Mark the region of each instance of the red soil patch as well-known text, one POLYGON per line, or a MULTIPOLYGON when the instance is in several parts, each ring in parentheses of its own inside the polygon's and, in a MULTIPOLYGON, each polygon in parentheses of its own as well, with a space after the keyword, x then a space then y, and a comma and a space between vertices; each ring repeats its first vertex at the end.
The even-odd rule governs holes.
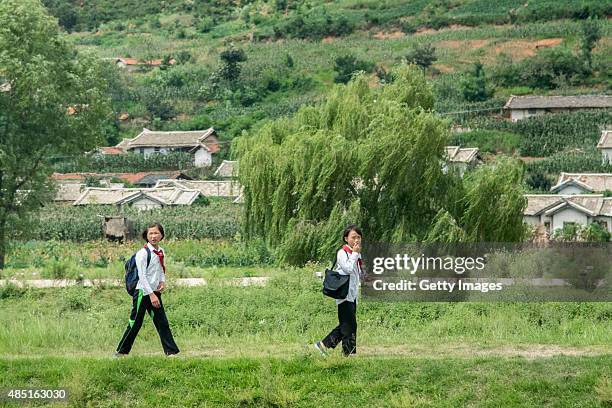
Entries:
POLYGON ((470 40, 466 41, 456 40, 448 40, 442 41, 437 43, 436 45, 442 48, 459 49, 474 50, 482 47, 488 44, 490 40, 470 40))
POLYGON ((373 37, 380 40, 389 39, 395 39, 404 38, 405 34, 404 33, 400 31, 388 32, 379 31, 373 35, 373 37))
POLYGON ((559 38, 552 38, 550 39, 546 39, 533 42, 524 40, 516 40, 510 41, 500 44, 493 48, 494 55, 498 55, 504 53, 516 59, 522 59, 536 55, 538 49, 554 47, 562 43, 563 39, 559 38))

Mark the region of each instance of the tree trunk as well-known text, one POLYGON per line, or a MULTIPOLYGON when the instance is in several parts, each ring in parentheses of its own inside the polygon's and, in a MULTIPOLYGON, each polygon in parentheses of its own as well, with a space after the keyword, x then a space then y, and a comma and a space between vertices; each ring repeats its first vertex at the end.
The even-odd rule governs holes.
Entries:
POLYGON ((4 269, 5 262, 6 242, 6 218, 2 217, 1 219, 0 217, 0 271, 4 269))

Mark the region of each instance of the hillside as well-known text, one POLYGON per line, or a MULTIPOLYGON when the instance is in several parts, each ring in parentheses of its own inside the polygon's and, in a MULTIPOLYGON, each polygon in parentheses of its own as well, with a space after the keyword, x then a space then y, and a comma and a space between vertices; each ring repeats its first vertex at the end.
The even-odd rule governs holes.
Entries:
POLYGON ((316 101, 334 82, 337 57, 354 56, 356 61, 340 61, 340 70, 363 69, 384 80, 390 68, 408 58, 414 58, 415 50, 433 47, 436 58, 427 70, 436 91, 438 111, 445 112, 500 107, 509 94, 536 93, 603 93, 610 87, 608 66, 612 52, 611 26, 605 18, 612 15, 612 4, 599 1, 542 1, 532 4, 521 1, 505 0, 494 4, 480 0, 428 1, 349 1, 331 2, 313 1, 231 2, 169 1, 160 2, 128 1, 112 5, 107 1, 80 2, 64 0, 44 0, 50 11, 57 16, 79 49, 94 51, 111 66, 117 56, 147 61, 176 59, 176 64, 141 68, 131 72, 119 69, 109 70, 110 91, 117 119, 105 129, 109 143, 114 144, 123 137, 132 137, 145 126, 156 129, 195 129, 213 125, 219 131, 222 139, 229 140, 264 119, 294 112, 299 106, 316 101), (482 62, 490 91, 485 101, 468 102, 462 93, 461 80, 476 61, 482 62), (592 67, 587 73, 582 67, 581 40, 584 22, 587 17, 594 18, 601 37, 594 45, 592 67), (226 57, 244 59, 224 63, 221 58, 222 51, 235 49, 238 54, 229 53, 226 57), (531 75, 523 77, 522 71, 529 71, 531 75))

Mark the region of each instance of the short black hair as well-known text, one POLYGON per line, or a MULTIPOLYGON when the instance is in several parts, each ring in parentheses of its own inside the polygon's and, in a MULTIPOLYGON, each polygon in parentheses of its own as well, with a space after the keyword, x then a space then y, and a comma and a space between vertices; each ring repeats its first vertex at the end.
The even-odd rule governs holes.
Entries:
POLYGON ((148 242, 147 236, 148 232, 148 229, 155 227, 159 230, 162 236, 162 241, 165 236, 165 233, 163 228, 161 224, 157 223, 152 223, 146 227, 142 233, 142 236, 144 240, 148 242))
POLYGON ((351 231, 355 231, 362 239, 363 237, 363 235, 361 230, 357 225, 353 224, 351 224, 346 227, 343 233, 343 241, 345 241, 351 231))

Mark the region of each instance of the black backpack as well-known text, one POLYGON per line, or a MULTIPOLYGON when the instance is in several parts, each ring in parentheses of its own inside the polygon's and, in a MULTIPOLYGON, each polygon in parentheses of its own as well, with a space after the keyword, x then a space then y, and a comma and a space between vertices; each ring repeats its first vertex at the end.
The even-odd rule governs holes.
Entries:
POLYGON ((334 270, 336 263, 335 259, 331 269, 325 269, 325 276, 323 284, 323 294, 332 298, 337 299, 343 299, 347 297, 349 289, 350 279, 350 275, 344 275, 334 270))
MULTIPOLYGON (((130 296, 134 295, 139 280, 138 275, 138 271, 136 263, 136 253, 130 257, 130 258, 125 264, 125 284, 126 290, 130 296)), ((145 246, 147 253, 147 269, 150 262, 151 256, 151 252, 149 248, 145 246)))

